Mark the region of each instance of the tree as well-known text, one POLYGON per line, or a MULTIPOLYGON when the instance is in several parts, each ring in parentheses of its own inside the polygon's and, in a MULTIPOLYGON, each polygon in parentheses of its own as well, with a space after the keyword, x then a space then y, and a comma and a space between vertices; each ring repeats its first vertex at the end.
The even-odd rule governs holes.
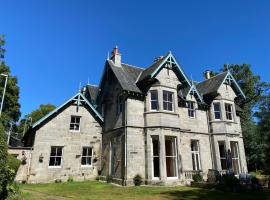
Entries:
POLYGON ((26 130, 28 129, 30 125, 30 120, 31 122, 32 120, 32 125, 34 123, 46 115, 54 109, 55 109, 55 106, 51 104, 41 104, 39 108, 33 111, 29 114, 24 117, 24 119, 22 119, 17 127, 16 133, 17 131, 18 135, 18 138, 21 138, 26 130), (30 119, 31 117, 31 120, 30 119))
POLYGON ((243 112, 240 114, 242 130, 244 139, 245 149, 249 167, 249 169, 253 169, 262 168, 264 164, 265 160, 264 142, 262 139, 262 132, 257 129, 257 125, 254 119, 254 112, 258 107, 260 102, 263 98, 263 96, 270 86, 269 84, 261 81, 260 76, 254 74, 251 69, 251 66, 247 64, 239 65, 229 65, 225 66, 223 70, 229 69, 240 86, 246 96, 246 100, 236 99, 237 103, 243 108, 243 112))
MULTIPOLYGON (((6 129, 10 121, 18 122, 16 121, 18 121, 21 114, 20 112, 19 95, 19 90, 17 78, 16 76, 12 76, 10 70, 9 66, 7 66, 4 60, 5 56, 5 50, 3 47, 5 44, 4 36, 0 36, 0 72, 8 75, 8 80, 6 90, 1 118, 1 121, 6 129)), ((2 97, 4 86, 5 80, 1 75, 0 80, 0 93, 2 99, 2 97)))
POLYGON ((265 145, 261 148, 264 150, 265 160, 265 169, 267 169, 270 173, 270 122, 269 118, 270 114, 270 93, 267 95, 262 99, 257 112, 256 111, 256 116, 258 120, 258 129, 260 133, 260 136, 261 142, 265 145))
POLYGON ((8 157, 6 140, 5 135, 5 130, 2 124, 0 122, 0 200, 5 199, 7 195, 8 176, 8 172, 7 159, 8 157))

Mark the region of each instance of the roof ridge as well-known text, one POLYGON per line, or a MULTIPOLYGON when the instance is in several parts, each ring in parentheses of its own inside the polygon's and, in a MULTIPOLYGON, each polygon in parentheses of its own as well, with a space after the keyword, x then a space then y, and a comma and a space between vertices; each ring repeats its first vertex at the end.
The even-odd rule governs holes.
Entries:
POLYGON ((125 63, 120 63, 126 65, 137 68, 145 70, 146 68, 141 67, 129 64, 125 63))
POLYGON ((205 82, 214 78, 225 73, 228 73, 228 71, 224 71, 226 72, 222 72, 209 78, 210 79, 206 79, 200 82, 197 83, 199 84, 205 82))

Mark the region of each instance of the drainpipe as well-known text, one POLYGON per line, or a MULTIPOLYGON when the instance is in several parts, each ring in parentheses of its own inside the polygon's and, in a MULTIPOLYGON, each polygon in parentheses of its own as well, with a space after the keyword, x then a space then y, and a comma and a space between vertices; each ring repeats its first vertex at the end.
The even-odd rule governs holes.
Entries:
POLYGON ((29 161, 27 171, 27 183, 30 175, 30 168, 31 164, 32 154, 33 147, 30 148, 29 161))
POLYGON ((212 138, 212 134, 210 133, 212 133, 210 125, 210 118, 209 114, 210 114, 208 110, 206 111, 207 117, 208 130, 209 136, 209 140, 210 146, 211 156, 212 170, 214 167, 214 162, 213 158, 215 157, 213 155, 214 151, 213 153, 212 138))
POLYGON ((125 129, 124 127, 125 135, 125 177, 124 184, 126 187, 127 183, 127 99, 126 97, 125 104, 125 129))

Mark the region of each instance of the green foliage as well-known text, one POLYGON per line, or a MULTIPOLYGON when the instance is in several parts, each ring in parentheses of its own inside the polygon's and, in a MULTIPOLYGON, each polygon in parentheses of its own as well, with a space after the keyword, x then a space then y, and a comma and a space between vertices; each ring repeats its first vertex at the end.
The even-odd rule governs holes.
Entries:
POLYGON ((107 183, 112 183, 113 178, 112 175, 107 175, 106 178, 107 183))
POLYGON ((0 199, 4 199, 7 195, 8 176, 8 170, 7 161, 8 161, 7 146, 6 141, 4 135, 5 134, 3 125, 0 122, 0 199))
POLYGON ((136 177, 133 178, 134 185, 136 186, 140 186, 142 183, 143 182, 142 179, 141 175, 138 174, 134 176, 136 177))
MULTIPOLYGON (((21 114, 20 112, 19 95, 19 90, 17 78, 16 76, 12 76, 10 70, 9 66, 4 62, 5 53, 5 49, 3 47, 5 44, 4 36, 0 36, 0 72, 8 75, 8 79, 7 83, 6 92, 4 99, 3 109, 2 111, 1 120, 5 127, 6 129, 9 121, 14 121, 14 122, 18 121, 19 118, 21 114)), ((1 76, 0 77, 0 94, 2 99, 2 97, 5 81, 5 77, 1 76)))
POLYGON ((13 175, 11 177, 11 173, 9 177, 9 179, 11 183, 14 179, 19 167, 21 163, 22 162, 13 156, 9 154, 8 155, 8 160, 7 165, 8 163, 8 169, 13 171, 13 175))
POLYGON ((67 182, 73 182, 74 180, 72 176, 69 176, 67 180, 67 182))
POLYGON ((201 174, 197 173, 195 174, 193 174, 192 177, 193 181, 196 182, 203 182, 203 178, 201 174))

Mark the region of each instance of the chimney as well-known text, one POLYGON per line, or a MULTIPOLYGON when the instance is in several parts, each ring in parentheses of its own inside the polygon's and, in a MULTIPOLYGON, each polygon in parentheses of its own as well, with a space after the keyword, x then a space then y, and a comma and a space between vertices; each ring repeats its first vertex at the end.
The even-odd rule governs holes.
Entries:
POLYGON ((121 53, 120 55, 119 50, 117 46, 113 49, 112 54, 110 60, 112 60, 113 61, 115 66, 121 67, 121 53))
POLYGON ((205 80, 206 79, 210 79, 211 77, 211 71, 210 70, 206 70, 204 73, 205 80))

